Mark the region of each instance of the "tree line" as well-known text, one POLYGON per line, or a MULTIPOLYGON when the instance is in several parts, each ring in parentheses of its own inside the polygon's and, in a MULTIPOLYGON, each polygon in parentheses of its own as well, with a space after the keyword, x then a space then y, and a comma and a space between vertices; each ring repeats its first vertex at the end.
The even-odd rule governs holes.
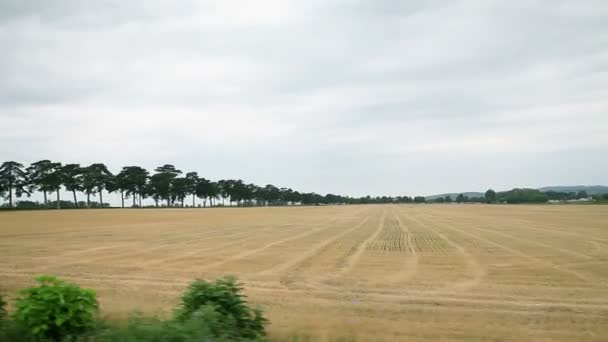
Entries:
MULTIPOLYGON (((543 203, 553 200, 565 201, 590 197, 583 191, 578 193, 544 192, 534 189, 515 189, 499 192, 490 189, 481 197, 468 197, 460 194, 454 198, 449 196, 436 198, 429 200, 422 196, 411 197, 407 196, 353 197, 331 194, 322 195, 312 192, 302 192, 270 184, 262 186, 231 179, 212 181, 200 176, 195 172, 183 172, 170 164, 159 166, 151 172, 140 166, 126 166, 114 175, 104 163, 96 163, 86 166, 78 164, 65 164, 42 159, 27 166, 12 160, 0 164, 0 196, 8 200, 9 207, 15 207, 15 198, 28 197, 39 191, 43 196, 43 204, 24 200, 19 203, 21 207, 107 207, 103 200, 103 191, 120 194, 121 206, 142 207, 144 199, 153 199, 155 206, 186 207, 186 200, 191 197, 188 206, 197 207, 202 201, 202 207, 223 205, 252 206, 289 205, 373 204, 404 203, 504 203, 508 204, 529 203, 543 203), (63 189, 72 194, 70 202, 60 198, 63 189), (86 201, 78 201, 78 192, 86 195, 86 201), (99 202, 91 202, 91 196, 99 196, 99 202), (55 201, 49 199, 54 194, 55 201)), ((608 194, 592 198, 596 201, 608 201, 608 194)))
POLYGON ((96 163, 86 166, 78 164, 64 164, 47 160, 41 160, 26 167, 21 163, 13 161, 4 162, 0 167, 0 196, 8 200, 10 208, 15 206, 15 198, 28 197, 37 191, 43 194, 43 206, 68 207, 101 207, 108 206, 103 200, 103 191, 120 194, 121 206, 142 207, 144 199, 151 198, 156 206, 179 207, 186 207, 186 200, 191 201, 187 206, 197 207, 197 199, 202 202, 202 207, 224 205, 228 202, 231 207, 234 203, 238 206, 298 205, 347 204, 404 203, 422 203, 426 200, 423 196, 372 197, 368 196, 358 198, 332 194, 321 195, 313 192, 308 193, 269 184, 264 186, 246 183, 241 180, 228 179, 212 181, 200 176, 195 172, 184 173, 173 165, 167 164, 155 168, 152 173, 141 166, 126 166, 114 175, 104 163, 96 163), (62 188, 72 194, 72 202, 62 200, 60 196, 62 188), (78 201, 78 192, 86 195, 86 202, 78 201), (91 202, 91 196, 99 196, 99 203, 91 202), (51 195, 55 195, 55 201, 50 200, 51 195))
POLYGON ((565 202, 575 200, 594 200, 595 202, 608 200, 608 194, 589 196, 584 190, 577 193, 573 192, 566 192, 548 191, 544 192, 537 189, 516 188, 508 191, 497 192, 491 189, 485 192, 484 196, 480 197, 468 197, 462 194, 457 195, 454 199, 450 196, 440 197, 427 201, 430 203, 489 203, 514 204, 537 203, 546 203, 550 201, 560 201, 565 202))
POLYGON ((486 203, 490 204, 495 203, 512 204, 535 203, 544 203, 548 202, 550 198, 544 193, 536 189, 520 189, 516 188, 508 191, 497 192, 492 189, 487 190, 481 197, 468 197, 462 194, 458 194, 454 199, 450 196, 440 197, 427 201, 430 203, 486 203))

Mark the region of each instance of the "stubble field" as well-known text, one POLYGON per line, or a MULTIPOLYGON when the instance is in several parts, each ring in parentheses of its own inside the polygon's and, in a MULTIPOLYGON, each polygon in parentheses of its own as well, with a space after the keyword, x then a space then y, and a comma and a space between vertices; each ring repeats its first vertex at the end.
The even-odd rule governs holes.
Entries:
POLYGON ((97 290, 104 315, 111 319, 122 319, 134 310, 166 315, 189 282, 196 278, 212 279, 224 275, 236 275, 243 282, 250 301, 264 308, 271 322, 269 330, 273 338, 280 339, 295 335, 315 341, 342 338, 377 341, 425 341, 448 340, 475 341, 608 341, 608 206, 525 206, 433 205, 405 206, 387 205, 383 206, 340 206, 324 207, 128 210, 83 210, 8 212, 0 213, 0 292, 15 297, 17 289, 31 284, 35 275, 52 274, 97 290))

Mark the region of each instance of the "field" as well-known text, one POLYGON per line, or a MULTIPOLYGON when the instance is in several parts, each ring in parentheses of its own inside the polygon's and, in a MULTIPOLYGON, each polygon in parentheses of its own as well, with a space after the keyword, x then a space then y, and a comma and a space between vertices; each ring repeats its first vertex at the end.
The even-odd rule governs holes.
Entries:
POLYGON ((608 341, 608 206, 512 206, 446 205, 388 206, 337 206, 327 207, 130 210, 84 210, 9 212, 0 213, 0 291, 14 298, 17 289, 31 284, 33 275, 53 274, 98 290, 103 313, 111 319, 122 319, 134 310, 162 314, 167 313, 187 284, 195 278, 212 278, 230 274, 240 277, 251 302, 263 307, 272 323, 269 329, 272 337, 279 340, 295 334, 315 341, 342 338, 377 341, 426 341, 449 340, 472 341, 608 341))

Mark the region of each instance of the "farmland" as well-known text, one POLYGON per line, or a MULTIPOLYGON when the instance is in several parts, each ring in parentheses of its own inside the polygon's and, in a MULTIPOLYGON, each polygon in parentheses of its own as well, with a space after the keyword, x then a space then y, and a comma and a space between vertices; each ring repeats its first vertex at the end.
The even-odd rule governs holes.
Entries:
POLYGON ((0 213, 0 292, 14 298, 18 289, 31 284, 34 275, 53 274, 98 291, 103 313, 110 319, 122 319, 135 309, 152 314, 166 314, 188 283, 195 278, 214 278, 224 275, 237 275, 242 282, 251 302, 264 308, 271 322, 270 333, 276 339, 296 335, 318 340, 346 337, 358 340, 413 341, 458 340, 465 341, 510 340, 561 341, 604 341, 608 339, 608 206, 391 205, 264 208, 29 211, 0 213))

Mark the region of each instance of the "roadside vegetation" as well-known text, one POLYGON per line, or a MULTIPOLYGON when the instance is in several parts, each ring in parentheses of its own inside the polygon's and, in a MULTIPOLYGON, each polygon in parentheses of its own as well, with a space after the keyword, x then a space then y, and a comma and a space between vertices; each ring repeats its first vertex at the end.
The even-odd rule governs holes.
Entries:
POLYGON ((15 303, 15 311, 7 316, 4 302, 0 296, 0 342, 17 341, 47 341, 51 342, 76 341, 99 341, 104 342, 125 341, 167 341, 178 342, 201 341, 264 341, 266 334, 265 327, 267 322, 261 311, 250 307, 235 278, 227 277, 211 282, 200 280, 194 282, 187 288, 171 318, 166 320, 135 314, 124 325, 110 324, 100 319, 98 302, 94 290, 81 288, 77 285, 65 282, 53 276, 41 276, 36 278, 37 286, 22 290, 15 303))

